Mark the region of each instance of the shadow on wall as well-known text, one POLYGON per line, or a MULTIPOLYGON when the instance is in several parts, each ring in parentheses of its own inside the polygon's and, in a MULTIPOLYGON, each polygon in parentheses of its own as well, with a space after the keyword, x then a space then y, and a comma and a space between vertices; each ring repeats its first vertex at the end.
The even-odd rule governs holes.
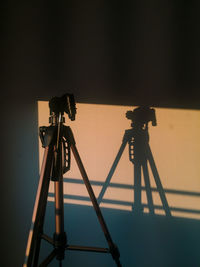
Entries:
MULTIPOLYGON (((200 238, 199 230, 200 224, 200 211, 199 204, 200 192, 198 155, 200 151, 198 140, 200 132, 200 112, 195 110, 156 109, 156 115, 154 109, 147 107, 139 107, 127 112, 132 107, 81 104, 77 104, 77 118, 75 122, 67 122, 72 128, 81 157, 88 173, 93 188, 114 241, 118 245, 121 255, 122 266, 197 266, 200 262, 199 258, 200 238), (131 128, 128 126, 131 120, 131 128)), ((105 240, 89 198, 75 162, 72 157, 71 169, 65 176, 64 180, 65 208, 65 214, 66 230, 69 244, 95 246, 107 246, 105 240)), ((67 252, 65 263, 71 266, 77 266, 81 264, 85 266, 116 266, 110 255, 81 252, 67 252)), ((48 205, 45 224, 45 232, 54 233, 54 211, 53 207, 54 195, 52 182, 49 189, 48 205)), ((48 102, 39 102, 38 122, 40 126, 48 124, 48 102)), ((49 246, 44 244, 41 253, 41 257, 45 257, 49 246)), ((40 148, 40 163, 42 156, 42 152, 40 148)), ((50 266, 56 266, 53 261, 50 266)))

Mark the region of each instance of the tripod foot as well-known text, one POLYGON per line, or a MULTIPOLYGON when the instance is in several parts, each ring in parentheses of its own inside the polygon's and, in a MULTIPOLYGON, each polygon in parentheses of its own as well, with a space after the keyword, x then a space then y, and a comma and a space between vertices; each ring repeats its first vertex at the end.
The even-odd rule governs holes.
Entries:
POLYGON ((133 204, 132 206, 132 210, 136 215, 140 215, 143 214, 144 210, 144 209, 143 205, 137 205, 133 204))

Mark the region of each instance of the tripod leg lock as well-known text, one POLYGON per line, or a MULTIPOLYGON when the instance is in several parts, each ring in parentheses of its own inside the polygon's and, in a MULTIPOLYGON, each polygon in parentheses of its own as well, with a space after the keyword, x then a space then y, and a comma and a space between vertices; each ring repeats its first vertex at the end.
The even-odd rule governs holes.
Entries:
POLYGON ((55 127, 53 126, 45 127, 47 126, 41 126, 43 127, 39 127, 39 134, 43 149, 44 148, 48 146, 54 142, 55 140, 55 136, 56 136, 55 134, 56 130, 55 132, 55 127))

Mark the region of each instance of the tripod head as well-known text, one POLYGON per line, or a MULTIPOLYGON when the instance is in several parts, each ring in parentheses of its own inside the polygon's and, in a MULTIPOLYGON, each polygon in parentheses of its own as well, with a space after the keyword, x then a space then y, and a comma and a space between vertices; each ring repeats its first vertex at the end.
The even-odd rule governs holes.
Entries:
POLYGON ((66 130, 70 128, 63 125, 65 121, 64 112, 68 114, 68 116, 72 121, 75 120, 76 111, 76 107, 74 98, 73 94, 66 94, 60 97, 53 97, 49 102, 50 114, 49 123, 51 124, 49 127, 43 126, 39 128, 39 133, 42 144, 44 148, 52 144, 55 146, 54 153, 54 160, 55 158, 51 179, 55 181, 59 180, 62 175, 69 170, 70 166, 70 153, 69 140, 73 140, 72 135, 66 135, 66 132, 71 132, 66 130), (60 167, 62 164, 62 168, 60 167))
POLYGON ((49 101, 50 115, 50 123, 51 123, 55 122, 53 118, 54 117, 58 118, 59 114, 64 115, 64 112, 68 114, 69 119, 73 120, 71 121, 75 120, 76 111, 76 107, 75 100, 73 94, 69 94, 67 93, 60 97, 54 97, 49 101))
POLYGON ((148 124, 151 120, 152 126, 156 126, 157 124, 155 113, 155 110, 149 106, 141 106, 131 111, 127 111, 126 114, 127 119, 133 120, 131 126, 134 127, 134 126, 138 128, 148 128, 148 124))

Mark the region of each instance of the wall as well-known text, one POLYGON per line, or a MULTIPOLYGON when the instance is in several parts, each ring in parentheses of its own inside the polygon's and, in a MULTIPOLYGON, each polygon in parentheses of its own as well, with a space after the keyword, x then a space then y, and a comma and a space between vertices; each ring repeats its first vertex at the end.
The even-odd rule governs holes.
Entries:
MULTIPOLYGON (((1 85, 1 142, 2 153, 1 168, 2 172, 1 193, 2 204, 1 229, 2 246, 0 262, 2 266, 22 266, 37 186, 39 171, 38 117, 37 100, 48 100, 55 95, 60 95, 68 91, 73 92, 78 103, 122 105, 133 106, 147 104, 157 107, 193 109, 199 109, 199 56, 198 1, 168 1, 163 4, 159 1, 130 1, 124 4, 113 1, 69 1, 65 3, 41 3, 37 7, 32 3, 12 2, 3 3, 1 17, 3 26, 1 48, 2 78, 1 85)), ((121 210, 103 209, 103 213, 114 240, 120 249, 123 266, 197 266, 199 262, 198 254, 199 248, 199 219, 174 217, 170 219, 165 216, 150 216, 146 213, 141 216, 121 210)), ((75 235, 75 241, 94 240, 94 244, 105 245, 104 240, 91 207, 66 204, 67 222, 67 231, 75 235), (80 222, 84 225, 90 224, 91 233, 84 231, 80 226, 80 222)), ((87 266, 110 266, 114 265, 110 255, 98 255, 69 253, 65 260, 72 266, 79 266, 80 262, 87 266)), ((52 230, 52 212, 48 211, 47 230, 52 230)))

